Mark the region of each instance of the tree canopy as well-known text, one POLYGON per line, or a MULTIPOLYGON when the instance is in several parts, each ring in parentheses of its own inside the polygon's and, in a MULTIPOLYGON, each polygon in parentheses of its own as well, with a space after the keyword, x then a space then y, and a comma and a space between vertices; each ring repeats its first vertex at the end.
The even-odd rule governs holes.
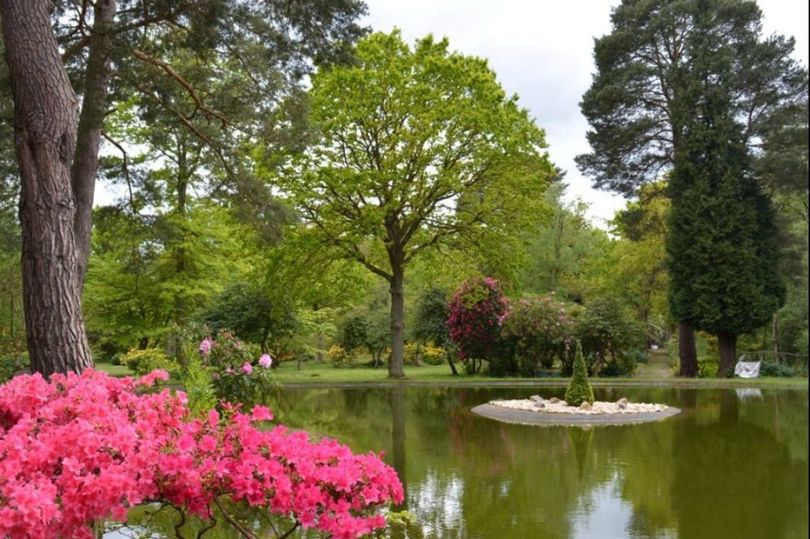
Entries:
POLYGON ((357 44, 355 64, 324 69, 313 77, 309 115, 318 133, 318 142, 295 161, 289 173, 278 180, 307 221, 316 227, 324 243, 332 245, 390 283, 392 295, 392 360, 389 366, 391 376, 402 376, 402 356, 404 315, 402 299, 405 267, 423 251, 458 241, 481 242, 512 234, 522 220, 535 218, 534 208, 553 171, 544 151, 544 135, 513 96, 507 96, 484 60, 451 52, 447 41, 426 37, 410 48, 396 31, 390 34, 375 33, 357 44))

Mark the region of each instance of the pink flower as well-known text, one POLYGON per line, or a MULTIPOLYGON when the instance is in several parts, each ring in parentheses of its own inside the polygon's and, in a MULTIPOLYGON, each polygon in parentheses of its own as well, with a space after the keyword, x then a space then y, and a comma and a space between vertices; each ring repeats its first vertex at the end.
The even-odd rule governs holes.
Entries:
POLYGON ((306 434, 279 426, 269 429, 259 423, 273 419, 268 407, 255 406, 250 416, 240 411, 240 405, 225 406, 221 415, 212 409, 206 418, 190 414, 183 392, 144 391, 144 383, 160 380, 164 373, 154 373, 141 379, 117 378, 89 369, 82 374, 52 375, 49 381, 38 374, 18 376, 0 387, 0 537, 93 538, 91 523, 101 519, 126 520, 128 508, 147 501, 159 501, 186 508, 190 514, 208 518, 216 497, 225 495, 234 502, 300 521, 304 527, 329 534, 336 539, 365 536, 386 525, 377 510, 389 502, 401 503, 404 491, 395 471, 374 454, 354 455, 349 448, 327 438, 312 442, 306 434))
POLYGON ((202 356, 207 357, 210 353, 213 347, 213 340, 209 337, 205 337, 200 343, 199 347, 199 351, 202 356))
POLYGON ((240 370, 244 373, 249 375, 253 372, 253 368, 251 364, 249 362, 245 362, 240 370))
POLYGON ((272 357, 268 354, 263 354, 260 358, 258 362, 261 367, 265 368, 270 368, 272 364, 272 357))

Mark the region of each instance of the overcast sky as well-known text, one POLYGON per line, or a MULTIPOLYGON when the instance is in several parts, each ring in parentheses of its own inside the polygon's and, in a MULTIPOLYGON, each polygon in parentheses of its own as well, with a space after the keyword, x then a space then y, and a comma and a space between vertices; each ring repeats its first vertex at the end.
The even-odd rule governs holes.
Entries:
MULTIPOLYGON (((448 37, 452 48, 460 52, 486 58, 507 92, 518 94, 522 106, 528 109, 546 133, 550 156, 553 162, 568 172, 569 198, 578 197, 590 204, 590 217, 600 226, 625 204, 623 198, 591 189, 590 181, 579 173, 574 162, 574 156, 589 151, 586 139, 587 123, 580 113, 578 104, 582 95, 590 84, 594 68, 592 58, 593 38, 609 32, 611 7, 620 4, 617 0, 366 0, 370 12, 364 22, 376 30, 388 32, 397 26, 409 43, 430 33, 438 37, 448 37)), ((795 36, 797 56, 806 66, 808 61, 808 0, 761 0, 759 4, 764 14, 763 26, 766 34, 778 33, 795 36)))

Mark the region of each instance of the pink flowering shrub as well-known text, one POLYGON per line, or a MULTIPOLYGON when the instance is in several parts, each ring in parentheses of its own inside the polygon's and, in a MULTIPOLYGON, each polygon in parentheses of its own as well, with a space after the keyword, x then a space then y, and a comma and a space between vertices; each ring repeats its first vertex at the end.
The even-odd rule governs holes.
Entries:
POLYGON ((457 347, 460 359, 464 360, 466 370, 473 373, 478 371, 482 360, 491 358, 500 353, 500 324, 508 309, 508 302, 495 279, 487 277, 470 280, 462 284, 453 296, 449 304, 448 327, 451 339, 457 347))
POLYGON ((266 353, 257 358, 258 354, 256 347, 243 342, 228 331, 222 331, 215 337, 207 336, 200 341, 198 348, 203 367, 210 373, 213 388, 218 399, 230 402, 239 402, 249 406, 255 403, 268 401, 277 387, 271 372, 272 358, 266 353))
POLYGON ((510 372, 505 374, 522 374, 528 376, 536 376, 540 368, 551 368, 555 359, 565 360, 567 351, 572 348, 576 329, 575 322, 562 302, 557 300, 553 294, 521 299, 512 303, 502 322, 502 335, 512 348, 515 356, 514 366, 518 372, 510 372))
POLYGON ((130 507, 152 501, 168 503, 206 520, 223 514, 223 501, 237 502, 293 521, 293 525, 324 532, 336 538, 358 537, 385 526, 385 520, 376 510, 391 502, 401 502, 404 493, 395 472, 374 454, 356 455, 334 440, 311 441, 305 433, 292 431, 284 427, 259 428, 273 417, 266 407, 256 405, 250 415, 241 412, 238 406, 226 406, 222 414, 212 409, 204 419, 190 415, 183 392, 153 391, 154 382, 168 378, 166 373, 159 370, 140 378, 117 379, 89 369, 80 375, 53 375, 48 382, 38 374, 18 376, 0 388, 0 536, 13 539, 92 538, 92 522, 103 519, 125 521, 130 507))

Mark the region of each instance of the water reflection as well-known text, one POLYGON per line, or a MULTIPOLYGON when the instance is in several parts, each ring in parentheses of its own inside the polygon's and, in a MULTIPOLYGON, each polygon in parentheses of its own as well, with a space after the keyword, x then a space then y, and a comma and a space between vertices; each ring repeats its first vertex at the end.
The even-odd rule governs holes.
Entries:
MULTIPOLYGON (((539 390, 528 388, 462 389, 418 389, 401 387, 390 390, 290 390, 274 407, 280 422, 338 438, 357 451, 385 451, 385 460, 395 468, 406 486, 405 508, 416 516, 414 523, 389 532, 395 538, 680 538, 807 537, 808 442, 807 437, 808 391, 761 391, 758 398, 743 398, 734 390, 696 390, 664 388, 600 389, 596 398, 613 400, 625 396, 635 401, 667 403, 682 409, 682 414, 659 423, 593 428, 538 427, 504 424, 469 413, 470 407, 495 398, 526 398, 539 390)), ((543 390, 545 396, 561 396, 563 389, 543 390)))

